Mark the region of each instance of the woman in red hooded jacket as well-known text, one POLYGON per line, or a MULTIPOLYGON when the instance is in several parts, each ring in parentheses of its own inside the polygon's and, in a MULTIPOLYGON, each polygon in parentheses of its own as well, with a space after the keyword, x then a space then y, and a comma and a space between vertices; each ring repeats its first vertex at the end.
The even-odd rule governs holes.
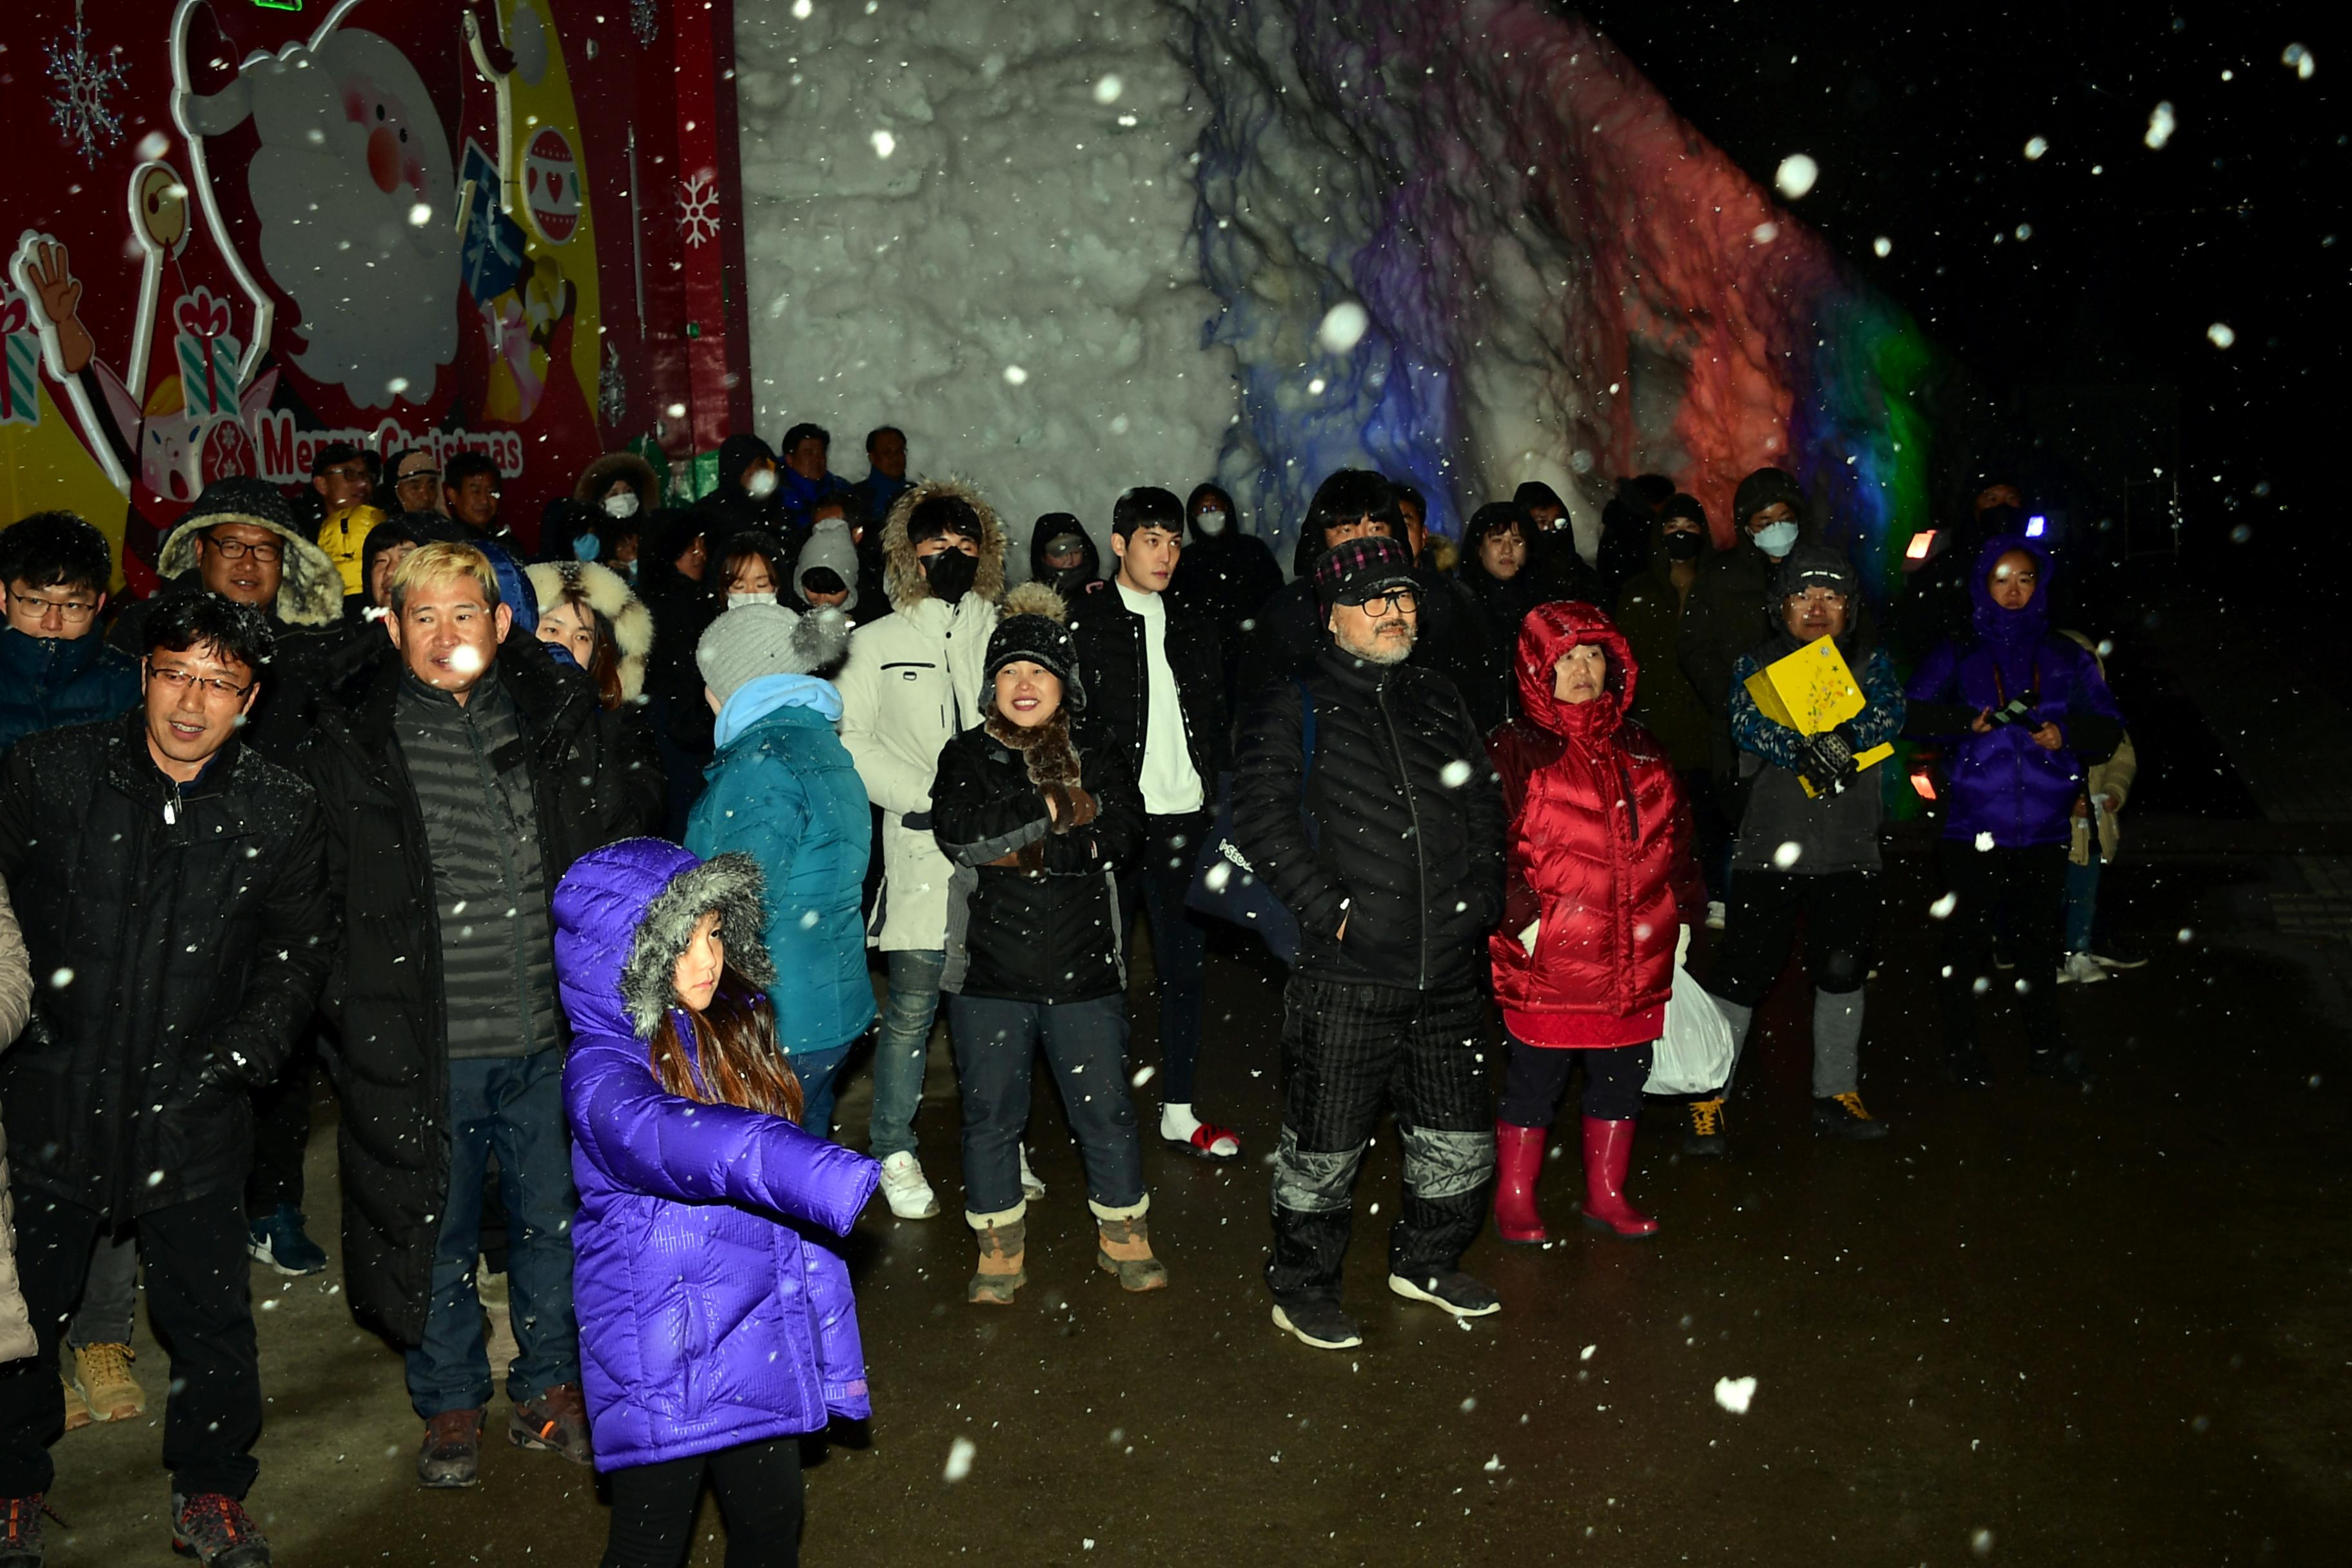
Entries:
POLYGON ((1671 763, 1645 731, 1625 719, 1639 671, 1614 624, 1592 605, 1555 602, 1529 612, 1518 636, 1517 671, 1522 716, 1497 731, 1489 743, 1508 813, 1506 919, 1489 940, 1496 989, 1510 1045, 1498 1126, 1497 1233, 1506 1243, 1536 1244, 1549 1240, 1534 1200, 1549 1129, 1575 1064, 1584 1064, 1582 1143, 1588 1227, 1627 1239, 1651 1237, 1658 1225, 1626 1203, 1622 1192, 1641 1099, 1671 987, 1682 927, 1706 907, 1692 856, 1689 813, 1671 763))

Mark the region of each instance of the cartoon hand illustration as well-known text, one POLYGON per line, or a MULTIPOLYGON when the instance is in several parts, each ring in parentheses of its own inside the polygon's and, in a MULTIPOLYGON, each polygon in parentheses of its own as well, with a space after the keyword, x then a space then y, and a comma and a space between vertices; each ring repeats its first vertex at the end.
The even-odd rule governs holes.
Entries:
POLYGON ((84 289, 71 274, 68 251, 63 243, 51 242, 36 245, 24 270, 42 314, 57 330, 63 370, 68 376, 77 375, 87 367, 96 352, 93 339, 79 320, 78 308, 84 289))

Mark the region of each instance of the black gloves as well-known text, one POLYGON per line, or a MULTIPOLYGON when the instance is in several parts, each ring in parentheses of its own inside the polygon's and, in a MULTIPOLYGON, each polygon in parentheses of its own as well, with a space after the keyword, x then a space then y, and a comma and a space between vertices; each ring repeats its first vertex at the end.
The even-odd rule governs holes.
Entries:
POLYGON ((1802 739, 1801 744, 1805 761, 1800 771, 1820 794, 1841 793, 1858 774, 1853 751, 1844 735, 1835 729, 1802 739))

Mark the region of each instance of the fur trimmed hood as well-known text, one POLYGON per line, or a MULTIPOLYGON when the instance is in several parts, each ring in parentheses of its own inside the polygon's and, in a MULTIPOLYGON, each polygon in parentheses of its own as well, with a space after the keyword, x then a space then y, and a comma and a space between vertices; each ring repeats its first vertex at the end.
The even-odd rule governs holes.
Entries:
POLYGON ((610 626, 620 659, 620 674, 624 700, 634 703, 642 697, 647 664, 656 633, 652 616, 618 573, 590 562, 534 563, 526 571, 540 616, 543 616, 575 586, 590 607, 610 626))
POLYGON ((969 483, 958 479, 930 480, 910 488, 893 503, 884 526, 882 542, 885 558, 887 595, 894 609, 902 613, 932 595, 908 539, 908 519, 915 507, 933 496, 951 496, 966 501, 979 517, 982 531, 972 592, 990 604, 1000 602, 1004 591, 1005 535, 999 516, 969 483))
POLYGON ((636 452, 625 450, 607 454, 592 462, 583 472, 574 488, 572 499, 593 509, 600 521, 606 517, 600 504, 604 494, 615 479, 626 479, 638 497, 641 519, 648 515, 662 500, 657 477, 650 463, 636 452))
POLYGON ((755 985, 772 987, 776 978, 761 938, 765 924, 763 879, 758 863, 746 854, 728 853, 705 861, 667 840, 634 837, 598 849, 576 861, 560 883, 553 902, 558 980, 577 1033, 602 1030, 649 1042, 676 999, 670 978, 703 913, 719 910, 730 967, 755 985))
POLYGON ((156 574, 167 582, 196 568, 196 534, 218 524, 239 523, 263 528, 284 541, 280 585, 272 608, 273 617, 284 626, 310 627, 339 625, 343 617, 344 583, 341 570, 328 553, 293 527, 290 512, 273 489, 257 480, 228 480, 211 485, 165 539, 156 560, 156 574))

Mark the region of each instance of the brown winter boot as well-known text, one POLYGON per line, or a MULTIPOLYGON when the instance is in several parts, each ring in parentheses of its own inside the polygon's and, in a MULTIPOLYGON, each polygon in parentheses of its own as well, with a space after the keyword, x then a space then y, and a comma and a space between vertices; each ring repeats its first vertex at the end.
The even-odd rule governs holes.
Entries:
POLYGON ((1013 1305, 1017 1289, 1025 1283, 1025 1204, 1000 1214, 977 1215, 967 1213, 966 1218, 977 1234, 979 1253, 976 1271, 968 1285, 967 1300, 973 1304, 1013 1305))
POLYGON ((1116 1275, 1122 1289, 1135 1294, 1166 1288, 1169 1280, 1165 1268, 1151 1253, 1144 1214, 1148 1206, 1148 1198, 1128 1208, 1108 1209, 1090 1204, 1098 1222, 1097 1266, 1105 1272, 1116 1275))

